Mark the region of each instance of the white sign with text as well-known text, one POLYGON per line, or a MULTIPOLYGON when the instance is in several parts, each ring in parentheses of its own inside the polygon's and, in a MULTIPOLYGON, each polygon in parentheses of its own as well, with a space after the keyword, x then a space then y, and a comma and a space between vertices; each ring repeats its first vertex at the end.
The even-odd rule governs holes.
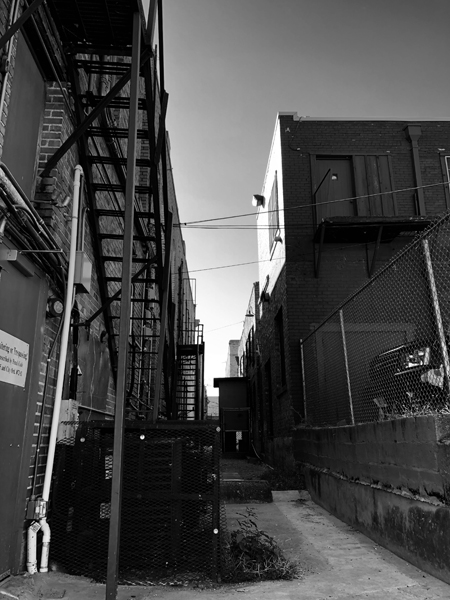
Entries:
POLYGON ((0 330, 0 382, 3 382, 22 387, 25 387, 26 378, 29 361, 29 344, 9 334, 4 331, 0 330))

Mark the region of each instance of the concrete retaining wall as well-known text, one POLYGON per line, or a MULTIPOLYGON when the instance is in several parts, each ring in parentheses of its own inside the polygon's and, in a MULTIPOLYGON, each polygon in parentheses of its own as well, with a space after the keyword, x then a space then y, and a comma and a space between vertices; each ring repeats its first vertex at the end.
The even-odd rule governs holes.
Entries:
POLYGON ((293 448, 297 465, 303 473, 313 500, 341 519, 357 528, 380 544, 424 570, 450 583, 450 416, 426 416, 352 426, 314 429, 305 428, 294 431, 293 448))

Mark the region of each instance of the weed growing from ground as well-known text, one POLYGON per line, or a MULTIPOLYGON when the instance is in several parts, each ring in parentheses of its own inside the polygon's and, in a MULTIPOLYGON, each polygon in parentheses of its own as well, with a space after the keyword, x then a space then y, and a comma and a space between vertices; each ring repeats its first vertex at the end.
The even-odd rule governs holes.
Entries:
POLYGON ((274 539, 259 528, 256 522, 257 518, 253 509, 246 507, 246 514, 238 513, 241 518, 237 520, 240 528, 231 532, 225 560, 226 570, 225 580, 232 582, 259 580, 277 580, 281 579, 288 580, 294 579, 298 574, 297 566, 291 561, 285 558, 280 548, 274 539))

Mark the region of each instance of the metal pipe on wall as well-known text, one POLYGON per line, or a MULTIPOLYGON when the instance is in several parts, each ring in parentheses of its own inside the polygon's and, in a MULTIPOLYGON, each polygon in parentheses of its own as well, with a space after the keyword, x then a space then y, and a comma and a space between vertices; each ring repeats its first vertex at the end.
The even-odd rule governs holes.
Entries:
MULTIPOLYGON (((73 188, 72 215, 69 260, 69 267, 67 281, 67 289, 62 331, 55 395, 47 458, 42 495, 42 501, 46 507, 49 498, 59 422, 68 344, 69 338, 71 314, 74 295, 74 281, 79 209, 79 204, 82 170, 78 164, 75 168, 73 188)), ((35 572, 36 566, 36 550, 34 546, 36 542, 36 535, 40 528, 43 532, 43 543, 40 566, 40 572, 48 572, 48 562, 50 539, 50 529, 45 515, 38 522, 34 521, 28 529, 27 567, 29 573, 35 572)))

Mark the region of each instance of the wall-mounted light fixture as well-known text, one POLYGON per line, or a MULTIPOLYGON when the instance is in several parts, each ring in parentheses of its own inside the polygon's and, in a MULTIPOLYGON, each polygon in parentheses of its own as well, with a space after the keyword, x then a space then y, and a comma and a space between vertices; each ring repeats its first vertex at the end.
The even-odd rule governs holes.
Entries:
POLYGON ((62 300, 56 297, 50 297, 47 302, 47 313, 49 317, 60 317, 64 311, 64 304, 62 300))
POLYGON ((261 195, 255 194, 252 199, 252 205, 256 207, 263 206, 264 206, 265 201, 265 197, 261 195))

